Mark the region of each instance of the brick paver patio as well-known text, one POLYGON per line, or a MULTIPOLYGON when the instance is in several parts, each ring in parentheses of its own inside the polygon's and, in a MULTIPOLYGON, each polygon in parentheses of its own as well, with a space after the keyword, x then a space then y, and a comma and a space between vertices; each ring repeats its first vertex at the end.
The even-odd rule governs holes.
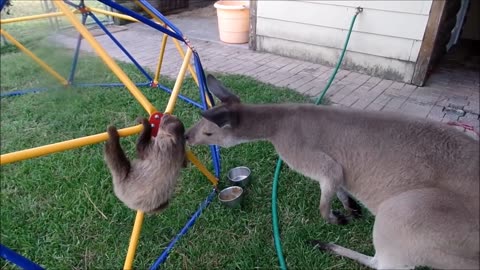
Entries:
MULTIPOLYGON (((379 78, 345 70, 339 71, 334 82, 325 96, 334 104, 369 110, 394 111, 427 118, 442 122, 455 121, 460 121, 474 126, 475 130, 479 130, 479 74, 474 71, 439 68, 430 78, 426 86, 421 87, 379 78)), ((240 74, 250 76, 260 81, 278 86, 287 87, 306 95, 314 97, 320 94, 334 68, 317 64, 267 53, 248 50, 247 45, 231 45, 203 40, 191 39, 193 45, 199 53, 206 72, 220 72, 232 74, 240 74)), ((157 31, 138 23, 127 25, 128 30, 116 32, 115 35, 142 66, 155 70, 162 35, 157 31)), ((176 77, 180 66, 181 60, 173 43, 169 40, 161 73, 172 78, 176 77)), ((112 43, 106 35, 96 37, 115 59, 128 61, 125 55, 112 43)), ((69 48, 74 48, 76 38, 60 35, 56 40, 69 48)), ((83 51, 93 51, 85 41, 83 45, 83 51)))

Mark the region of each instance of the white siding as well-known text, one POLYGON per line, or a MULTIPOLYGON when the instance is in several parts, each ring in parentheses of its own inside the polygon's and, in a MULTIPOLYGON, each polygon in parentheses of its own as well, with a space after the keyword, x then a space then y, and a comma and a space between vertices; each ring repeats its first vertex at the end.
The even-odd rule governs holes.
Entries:
POLYGON ((431 7, 431 0, 424 1, 257 1, 257 49, 304 59, 315 59, 319 62, 334 64, 339 51, 343 46, 350 23, 358 5, 365 9, 357 18, 349 44, 348 51, 354 53, 355 57, 350 57, 347 67, 367 71, 375 70, 375 75, 382 75, 382 71, 392 79, 407 81, 411 79, 413 67, 417 59, 431 7), (320 55, 313 55, 314 51, 320 55))

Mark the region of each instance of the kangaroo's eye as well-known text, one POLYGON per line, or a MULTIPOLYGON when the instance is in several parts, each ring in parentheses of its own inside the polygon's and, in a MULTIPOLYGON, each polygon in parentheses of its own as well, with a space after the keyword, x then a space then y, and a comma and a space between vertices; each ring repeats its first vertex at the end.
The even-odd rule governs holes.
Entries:
POLYGON ((204 132, 203 134, 207 136, 211 136, 212 134, 213 133, 204 132))

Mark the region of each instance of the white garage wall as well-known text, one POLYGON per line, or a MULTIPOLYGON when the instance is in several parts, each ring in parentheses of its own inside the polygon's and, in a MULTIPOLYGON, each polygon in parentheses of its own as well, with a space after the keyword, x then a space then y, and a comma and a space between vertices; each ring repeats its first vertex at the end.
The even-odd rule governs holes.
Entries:
POLYGON ((345 59, 344 67, 387 78, 407 82, 411 80, 430 12, 432 0, 416 1, 272 1, 258 0, 257 5, 257 49, 292 57, 326 64, 335 65, 344 43, 351 20, 358 5, 365 10, 357 17, 345 59))

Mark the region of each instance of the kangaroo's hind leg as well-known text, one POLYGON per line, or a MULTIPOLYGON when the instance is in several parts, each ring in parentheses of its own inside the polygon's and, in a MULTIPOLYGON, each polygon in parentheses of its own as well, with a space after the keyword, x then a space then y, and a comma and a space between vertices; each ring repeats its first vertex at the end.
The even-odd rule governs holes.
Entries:
POLYGON ((109 126, 107 130, 109 137, 105 145, 104 150, 104 154, 107 164, 111 171, 114 176, 114 179, 124 179, 128 174, 130 170, 131 166, 130 162, 126 156, 120 144, 119 135, 117 129, 113 126, 109 126))
POLYGON ((306 241, 315 248, 317 248, 322 251, 329 252, 336 255, 349 258, 358 262, 359 263, 364 265, 373 269, 377 269, 377 265, 375 257, 368 256, 347 248, 331 243, 326 243, 316 240, 310 240, 306 241))
POLYGON ((455 194, 434 188, 428 188, 406 191, 381 203, 378 209, 373 230, 373 240, 376 252, 375 256, 378 262, 378 269, 391 269, 404 267, 426 266, 436 269, 479 269, 479 230, 478 209, 470 209, 469 202, 455 194))
POLYGON ((137 121, 143 125, 143 129, 137 141, 136 149, 137 151, 137 157, 140 159, 145 159, 147 155, 148 149, 150 147, 151 141, 151 132, 152 128, 150 123, 149 122, 146 118, 138 118, 137 121))
POLYGON ((381 203, 378 209, 373 230, 373 240, 376 253, 374 257, 368 256, 347 248, 330 243, 325 243, 315 240, 309 242, 324 251, 349 258, 374 269, 413 269, 420 266, 425 266, 437 269, 479 269, 479 245, 478 216, 473 216, 473 212, 463 205, 462 201, 453 194, 447 194, 439 189, 420 189, 404 192, 381 203))

